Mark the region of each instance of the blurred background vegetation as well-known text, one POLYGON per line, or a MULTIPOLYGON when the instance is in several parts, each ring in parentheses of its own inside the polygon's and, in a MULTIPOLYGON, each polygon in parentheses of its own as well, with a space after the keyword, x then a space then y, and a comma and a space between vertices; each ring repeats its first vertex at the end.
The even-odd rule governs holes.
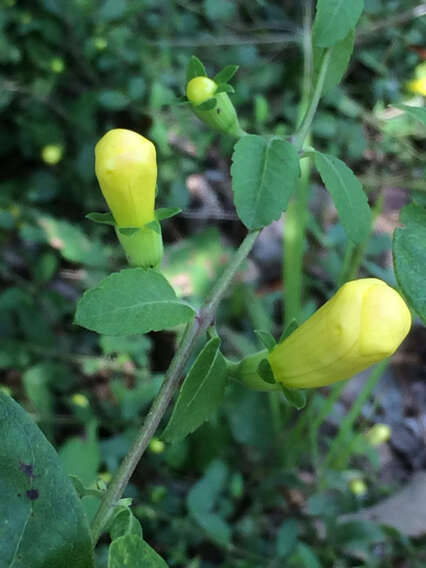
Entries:
MULTIPOLYGON (((126 263, 110 228, 85 221, 85 213, 106 210, 94 176, 94 144, 109 128, 122 127, 138 131, 156 142, 159 166, 158 207, 181 207, 184 213, 163 225, 167 249, 164 272, 179 292, 196 304, 201 300, 245 232, 233 209, 229 170, 233 141, 207 130, 186 107, 175 103, 184 90, 186 65, 192 53, 202 59, 211 75, 227 64, 240 64, 233 101, 248 132, 290 134, 294 131, 302 89, 304 11, 308 2, 252 0, 0 0, 0 243, 0 384, 28 410, 60 453, 66 470, 91 485, 99 474, 108 482, 160 385, 177 340, 173 332, 121 339, 96 335, 72 325, 76 301, 84 290, 126 263)), ((307 408, 299 414, 275 397, 231 386, 219 417, 179 444, 167 445, 155 438, 128 488, 147 541, 175 567, 201 567, 410 567, 425 566, 425 491, 425 329, 417 324, 393 363, 344 385, 311 393, 307 408), (387 423, 393 432, 388 440, 364 434, 376 423, 387 423), (402 484, 419 490, 409 498, 398 492, 402 484)), ((352 61, 344 83, 326 95, 313 126, 314 145, 345 160, 360 177, 377 218, 359 273, 375 276, 395 285, 390 249, 399 211, 412 197, 425 205, 425 132, 421 124, 388 105, 408 101, 423 107, 426 94, 426 4, 407 0, 366 0, 352 61)), ((226 355, 237 358, 258 348, 252 328, 282 333, 282 221, 264 230, 248 263, 217 316, 226 355)), ((336 289, 345 248, 345 236, 319 179, 313 177, 305 265, 304 318, 336 289)), ((93 497, 83 498, 89 517, 97 504, 93 497)), ((99 567, 106 567, 106 546, 99 548, 99 567)))

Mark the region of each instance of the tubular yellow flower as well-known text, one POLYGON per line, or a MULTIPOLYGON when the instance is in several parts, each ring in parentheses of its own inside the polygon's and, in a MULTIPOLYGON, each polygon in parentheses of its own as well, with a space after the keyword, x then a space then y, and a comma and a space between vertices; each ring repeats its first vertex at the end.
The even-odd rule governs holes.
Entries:
POLYGON ((152 142, 135 132, 124 129, 113 129, 106 133, 97 144, 95 148, 95 171, 101 190, 115 220, 117 236, 126 252, 130 263, 135 266, 149 267, 157 265, 161 259, 163 250, 160 226, 156 230, 146 225, 156 220, 154 210, 157 174, 156 151, 152 142), (119 229, 138 228, 139 230, 130 234, 124 234, 119 229))
POLYGON ((154 211, 155 191, 157 175, 156 152, 155 147, 150 141, 137 133, 126 129, 114 129, 106 133, 95 146, 95 171, 103 194, 116 222, 119 227, 141 227, 154 219, 154 211))
POLYGON ((311 388, 323 386, 346 379, 393 354, 407 335, 411 325, 411 315, 404 301, 398 293, 384 282, 373 278, 368 278, 351 281, 342 286, 335 295, 302 325, 267 355, 276 381, 288 388, 311 388))

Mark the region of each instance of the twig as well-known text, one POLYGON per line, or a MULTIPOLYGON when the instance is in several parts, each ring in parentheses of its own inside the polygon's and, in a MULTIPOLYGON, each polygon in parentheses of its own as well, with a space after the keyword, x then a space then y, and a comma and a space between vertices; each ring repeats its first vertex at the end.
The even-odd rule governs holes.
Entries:
POLYGON ((176 390, 179 386, 184 368, 198 341, 214 319, 217 307, 242 263, 249 253, 260 231, 253 231, 247 235, 236 252, 232 261, 217 282, 198 314, 187 328, 167 372, 162 386, 148 413, 144 422, 132 446, 125 457, 103 497, 100 505, 92 523, 92 529, 93 545, 97 542, 109 517, 111 510, 119 501, 139 461, 156 431, 176 390))

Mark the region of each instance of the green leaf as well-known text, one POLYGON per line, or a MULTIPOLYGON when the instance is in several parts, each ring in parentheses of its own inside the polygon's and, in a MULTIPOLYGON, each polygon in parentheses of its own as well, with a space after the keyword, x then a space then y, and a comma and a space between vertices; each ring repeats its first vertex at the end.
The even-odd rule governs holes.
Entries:
POLYGON ((156 551, 138 536, 133 534, 129 534, 116 539, 110 544, 108 559, 108 568, 167 568, 167 564, 156 551))
POLYGON ((218 514, 212 513, 208 513, 201 515, 197 516, 197 521, 199 525, 203 528, 211 539, 220 544, 229 544, 231 539, 231 529, 228 523, 221 518, 218 514))
POLYGON ((239 67, 238 65, 228 65, 225 67, 215 75, 214 79, 213 79, 217 84, 226 83, 234 76, 237 71, 239 67))
POLYGON ((84 217, 91 221, 100 224, 104 224, 108 225, 115 226, 115 222, 113 217, 111 213, 110 212, 102 213, 96 212, 92 212, 88 214, 84 217))
POLYGON ((100 105, 109 110, 121 110, 127 107, 130 101, 128 97, 123 93, 119 91, 115 90, 102 90, 98 95, 98 101, 100 105))
POLYGON ((334 156, 315 152, 315 165, 327 189, 330 193, 332 197, 338 212, 340 221, 344 228, 347 237, 356 244, 362 244, 367 238, 370 232, 371 224, 371 211, 368 204, 367 197, 360 183, 350 168, 343 162, 334 156))
POLYGON ((298 410, 300 410, 306 406, 307 400, 305 392, 300 390, 294 389, 287 389, 285 386, 281 385, 283 393, 288 403, 294 407, 298 410))
POLYGON ((271 366, 268 360, 266 358, 261 360, 257 368, 257 371, 261 378, 266 382, 271 384, 275 384, 276 382, 271 366))
POLYGON ((97 436, 97 424, 93 420, 88 426, 85 438, 79 436, 70 438, 67 440, 59 451, 59 456, 63 467, 66 473, 77 477, 82 481, 84 485, 88 486, 95 481, 100 461, 100 451, 97 436))
POLYGON ((19 568, 93 568, 92 544, 88 525, 80 502, 69 478, 61 468, 57 454, 35 424, 19 405, 0 391, 0 491, 1 513, 0 532, 1 566, 19 568))
POLYGON ((426 290, 425 286, 426 278, 426 209, 412 203, 404 208, 400 214, 400 221, 404 224, 404 228, 397 228, 394 233, 393 240, 393 250, 394 266, 397 279, 403 293, 410 305, 419 316, 426 326, 426 290))
POLYGON ((115 273, 102 280, 98 286, 87 291, 79 301, 75 318, 75 323, 94 331, 108 335, 130 335, 139 334, 171 328, 183 323, 187 323, 194 315, 193 308, 177 299, 173 289, 165 278, 157 272, 134 268, 115 273))
POLYGON ((248 229, 258 229, 265 226, 278 219, 287 206, 290 197, 295 189, 299 172, 299 160, 297 152, 293 145, 286 141, 277 137, 265 138, 255 135, 244 135, 235 146, 232 159, 233 163, 231 170, 235 203, 239 217, 248 229))
POLYGON ((135 517, 130 509, 126 507, 126 509, 120 511, 114 518, 111 525, 110 534, 111 540, 115 540, 120 537, 125 536, 129 534, 134 534, 141 538, 142 538, 142 528, 139 521, 135 517))
POLYGON ((228 469, 225 463, 220 460, 213 460, 209 465, 203 477, 193 485, 187 496, 187 506, 190 513, 196 517, 202 516, 212 511, 218 500, 220 495, 224 488, 228 475, 228 469))
POLYGON ((284 330, 279 340, 279 344, 291 335, 296 328, 297 330, 298 325, 297 321, 293 318, 288 325, 284 330))
POLYGON ((274 338, 270 332, 262 330, 254 330, 254 332, 262 344, 270 351, 275 347, 276 343, 275 339, 274 338))
POLYGON ((155 211, 155 217, 157 221, 161 221, 175 216, 182 212, 182 208, 160 208, 156 210, 155 211))
POLYGON ((203 76, 207 76, 207 74, 204 65, 198 57, 192 55, 190 60, 187 66, 186 74, 187 82, 196 77, 203 76))
POLYGON ((213 97, 204 102, 199 105, 198 104, 195 108, 200 111, 207 111, 211 110, 215 108, 217 104, 217 100, 213 97))
MULTIPOLYGON (((353 30, 351 30, 346 37, 331 48, 331 53, 322 93, 323 95, 327 93, 340 82, 347 68, 353 51, 355 35, 353 30)), ((326 49, 314 46, 313 51, 313 79, 315 84, 317 80, 326 49)))
POLYGON ((334 45, 347 36, 350 31, 354 30, 364 8, 364 0, 318 0, 312 35, 313 45, 326 48, 334 45))
POLYGON ((44 215, 37 220, 43 230, 46 240, 54 249, 58 249, 63 257, 67 260, 97 267, 103 267, 107 265, 108 261, 106 252, 101 242, 91 238, 89 239, 79 227, 66 221, 55 219, 44 215))
POLYGON ((392 106, 401 110, 405 111, 405 112, 419 121, 424 125, 426 125, 426 108, 407 105, 400 103, 402 104, 392 104, 392 106))
POLYGON ((163 435, 164 439, 170 442, 174 442, 182 439, 201 425, 204 421, 209 420, 216 411, 223 397, 226 379, 226 364, 220 350, 220 338, 214 337, 206 344, 194 362, 181 388, 171 416, 163 435))
POLYGON ((215 95, 216 95, 222 92, 233 94, 235 93, 235 89, 230 85, 225 83, 220 83, 215 91, 215 95))
POLYGON ((278 557, 284 557, 288 556, 292 552, 296 545, 299 531, 299 524, 295 519, 290 519, 283 522, 280 527, 277 534, 276 547, 276 553, 278 557))

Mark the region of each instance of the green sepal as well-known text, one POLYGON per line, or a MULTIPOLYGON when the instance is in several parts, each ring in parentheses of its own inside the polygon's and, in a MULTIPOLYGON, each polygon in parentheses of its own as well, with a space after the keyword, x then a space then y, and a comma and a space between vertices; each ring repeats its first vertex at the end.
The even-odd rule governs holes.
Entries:
POLYGON ((254 330, 254 332, 259 340, 266 349, 270 352, 276 346, 276 342, 274 338, 271 333, 268 332, 263 330, 254 330))
POLYGON ((286 339, 297 329, 298 325, 297 321, 293 318, 288 325, 284 330, 279 340, 279 343, 283 342, 286 339))
POLYGON ((160 221, 171 218, 177 215, 182 212, 182 208, 160 208, 156 210, 155 211, 155 220, 160 221))
POLYGON ((203 76, 208 76, 204 65, 198 57, 192 55, 188 63, 186 71, 187 82, 196 77, 203 76))
POLYGON ((117 227, 118 231, 122 234, 128 236, 130 236, 134 234, 141 229, 139 228, 141 227, 117 227))
POLYGON ((80 478, 74 475, 69 475, 70 478, 79 497, 81 498, 87 496, 93 496, 101 499, 103 495, 104 491, 97 489, 93 489, 85 487, 80 478))
POLYGON ((282 385, 281 384, 282 391, 288 403, 292 406, 298 410, 302 409, 306 406, 307 398, 305 392, 301 390, 297 389, 289 389, 282 385))
POLYGON ((209 99, 201 104, 194 107, 197 111, 208 111, 212 110, 216 107, 217 103, 217 99, 214 97, 209 99))
POLYGON ((169 106, 182 106, 186 105, 191 104, 189 100, 187 99, 186 95, 181 95, 169 103, 169 106))
POLYGON ((222 92, 233 94, 235 93, 235 89, 230 85, 226 83, 222 83, 218 84, 215 94, 216 95, 222 92))
POLYGON ((144 225, 145 228, 149 228, 156 232, 156 233, 161 234, 161 226, 158 220, 154 220, 144 225))
POLYGON ((112 226, 115 226, 115 221, 112 214, 110 212, 102 213, 96 212, 92 212, 85 215, 85 218, 93 222, 100 224, 104 224, 112 226))
POLYGON ((266 358, 261 360, 257 368, 257 371, 260 377, 266 382, 270 384, 275 384, 276 382, 271 366, 268 360, 266 358))
POLYGON ((227 83, 234 76, 237 71, 239 67, 238 65, 228 65, 225 67, 220 71, 216 74, 213 80, 218 84, 223 83, 227 83))

